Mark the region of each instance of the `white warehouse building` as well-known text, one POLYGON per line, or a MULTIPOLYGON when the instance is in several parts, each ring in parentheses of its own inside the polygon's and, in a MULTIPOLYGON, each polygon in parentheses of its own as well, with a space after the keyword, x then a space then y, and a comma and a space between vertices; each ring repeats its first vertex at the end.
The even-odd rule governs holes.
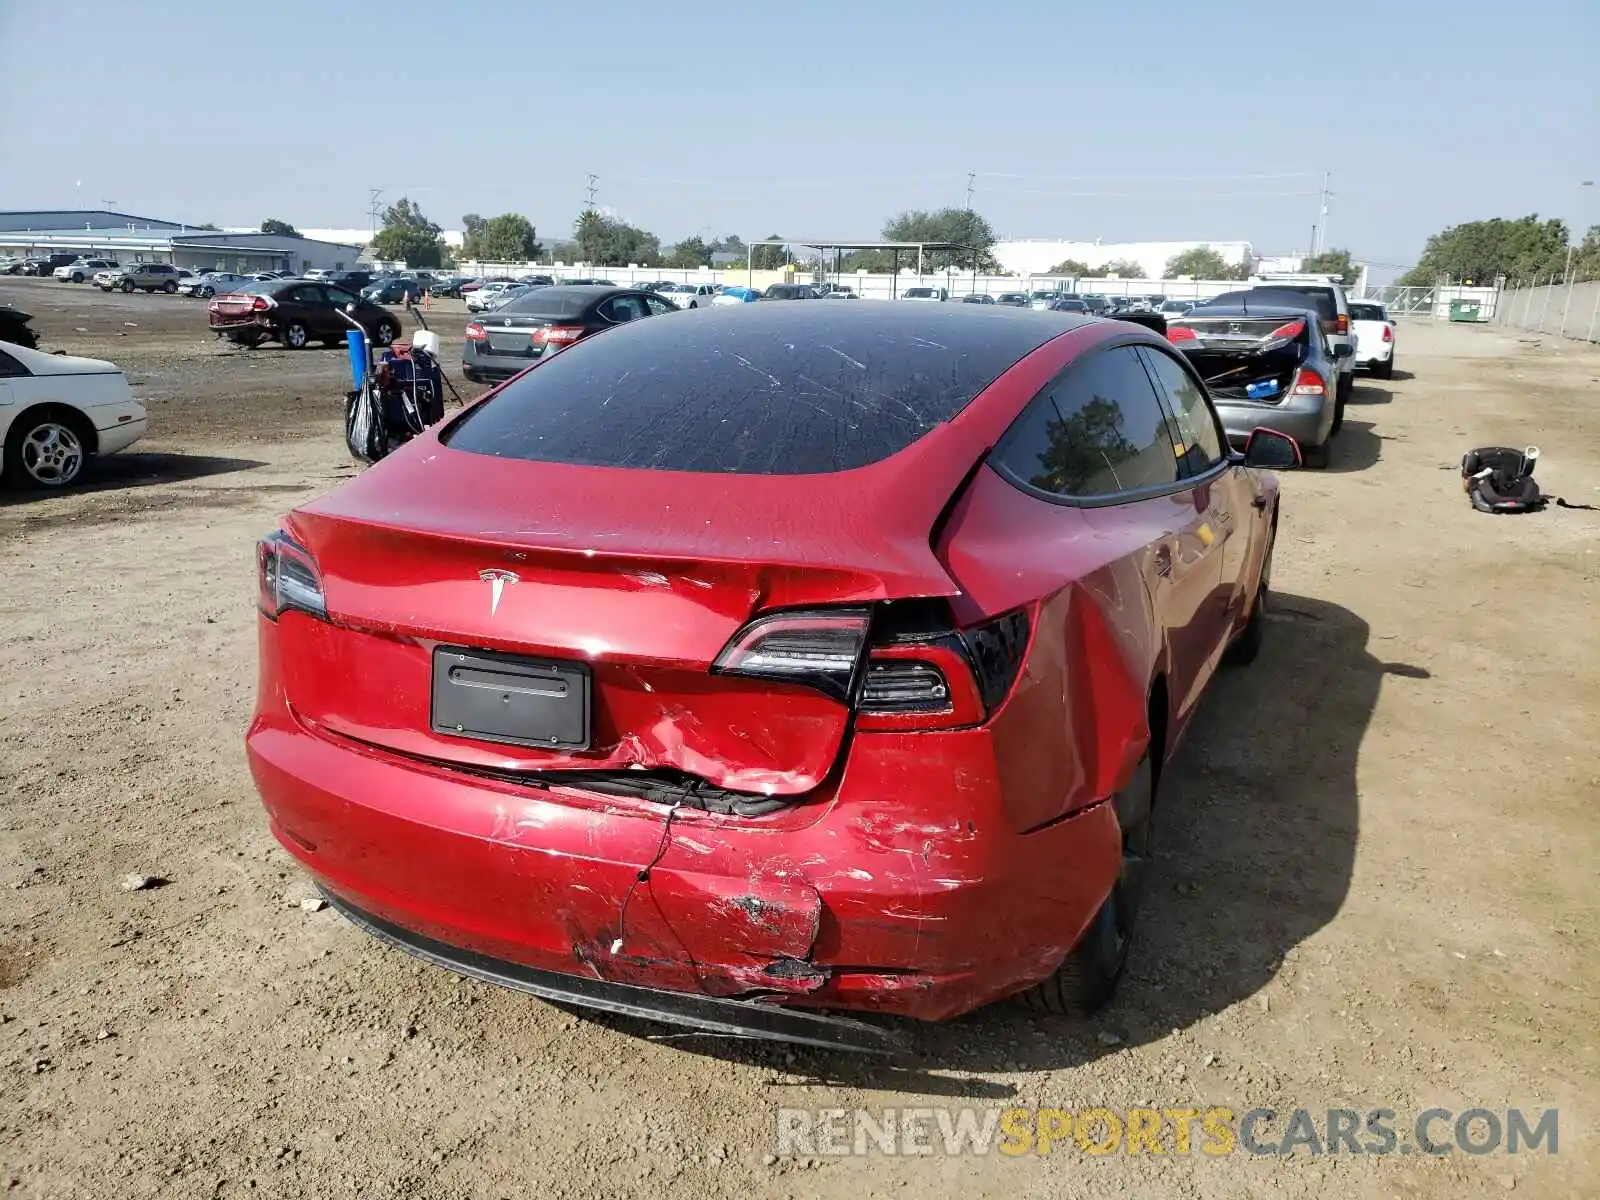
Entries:
POLYGON ((1022 277, 1050 274, 1053 267, 1067 260, 1075 260, 1093 269, 1121 259, 1138 263, 1148 279, 1163 279, 1167 262, 1183 252, 1199 248, 1211 248, 1229 263, 1245 263, 1254 270, 1256 257, 1249 241, 1189 241, 1114 243, 1041 239, 997 241, 991 252, 1005 270, 1022 277))

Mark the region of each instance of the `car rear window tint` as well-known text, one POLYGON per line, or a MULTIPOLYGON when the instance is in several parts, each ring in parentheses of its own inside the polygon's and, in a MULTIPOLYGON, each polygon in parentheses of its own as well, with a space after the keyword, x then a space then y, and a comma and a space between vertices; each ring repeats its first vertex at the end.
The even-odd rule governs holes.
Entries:
POLYGON ((1148 375, 1133 347, 1125 346, 1097 353, 1069 368, 1034 399, 1000 441, 992 458, 1003 474, 1031 488, 1063 498, 1098 498, 1177 482, 1178 463, 1165 412, 1148 375))
POLYGON ((586 307, 598 298, 595 291, 576 291, 555 287, 538 287, 521 293, 497 310, 502 313, 513 313, 553 317, 574 317, 580 315, 586 307))
POLYGON ((1371 320, 1382 321, 1387 319, 1383 309, 1380 305, 1364 303, 1351 303, 1350 308, 1350 315, 1353 320, 1371 320))
POLYGON ((1335 295, 1330 289, 1317 288, 1263 287, 1247 292, 1247 303, 1266 305, 1270 304, 1304 308, 1316 311, 1322 319, 1332 319, 1338 315, 1338 307, 1335 295))
POLYGON ((467 413, 443 437, 456 450, 537 461, 641 469, 772 475, 808 475, 856 469, 894 454, 953 416, 1007 367, 1051 337, 1072 327, 1069 319, 956 305, 944 310, 886 305, 870 316, 846 306, 742 305, 707 309, 703 314, 631 322, 555 354, 467 413))

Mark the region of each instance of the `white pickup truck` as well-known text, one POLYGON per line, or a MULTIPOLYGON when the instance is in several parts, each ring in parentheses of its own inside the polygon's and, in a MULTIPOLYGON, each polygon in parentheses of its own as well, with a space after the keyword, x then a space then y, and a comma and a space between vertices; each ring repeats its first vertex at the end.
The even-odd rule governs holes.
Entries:
POLYGON ((1393 374, 1396 337, 1396 324, 1389 316, 1384 306, 1375 302, 1351 300, 1350 304, 1351 326, 1355 347, 1354 364, 1357 369, 1367 369, 1377 378, 1389 379, 1393 374))

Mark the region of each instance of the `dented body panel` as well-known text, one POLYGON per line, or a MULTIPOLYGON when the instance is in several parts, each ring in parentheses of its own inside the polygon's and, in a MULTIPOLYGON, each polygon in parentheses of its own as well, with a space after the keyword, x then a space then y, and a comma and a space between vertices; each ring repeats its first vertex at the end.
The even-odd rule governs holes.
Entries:
MULTIPOLYGON (((316 602, 262 617, 258 708, 246 741, 250 766, 278 839, 355 920, 434 961, 560 999, 550 975, 617 990, 616 1011, 636 1011, 663 993, 717 1001, 699 1028, 738 1024, 739 1004, 948 1018, 1020 991, 1054 973, 1105 903, 1122 866, 1122 833, 1112 801, 1148 756, 1169 757, 1221 655, 1249 614, 1277 500, 1275 483, 1230 465, 1189 486, 1094 508, 1042 502, 984 462, 1021 411, 1077 357, 1113 342, 1164 343, 1124 324, 1001 312, 999 320, 1042 321, 1039 343, 893 454, 831 475, 651 470, 551 462, 456 449, 439 427, 284 521, 284 534, 315 576, 316 602), (583 690, 587 736, 551 747, 437 720, 439 653, 461 651, 571 668, 547 688, 583 690), (727 668, 729 650, 774 615, 852 614, 861 643, 844 655, 849 686, 727 668), (932 706, 910 712, 865 704, 872 670, 909 661, 944 673, 932 706), (680 788, 664 802, 642 780, 680 788)), ((936 337, 965 319, 938 312, 915 318, 921 365, 971 362, 936 337)), ((553 356, 529 374, 622 343, 624 328, 553 356)), ((883 315, 903 341, 905 313, 883 315)))

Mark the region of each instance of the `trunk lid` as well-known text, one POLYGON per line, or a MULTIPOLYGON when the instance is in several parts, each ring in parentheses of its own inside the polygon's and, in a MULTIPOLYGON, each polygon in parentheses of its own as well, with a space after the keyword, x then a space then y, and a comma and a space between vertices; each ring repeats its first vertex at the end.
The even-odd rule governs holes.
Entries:
MULTIPOLYGON (((429 437, 291 516, 287 526, 321 570, 330 622, 288 613, 280 623, 287 698, 303 719, 361 741, 465 768, 501 772, 676 772, 716 788, 775 797, 808 793, 831 773, 851 723, 847 704, 808 687, 715 674, 711 666, 737 632, 760 612, 955 592, 928 542, 941 502, 906 502, 905 472, 892 461, 837 477, 827 489, 809 477, 717 476, 538 463, 449 450, 429 437), (549 674, 551 687, 588 690, 588 735, 549 749, 439 728, 438 665, 459 652, 487 656, 462 677, 499 690, 506 680, 481 674, 498 666, 549 674)), ((505 686, 506 703, 524 695, 514 680, 505 686)))
POLYGON ((1169 337, 1200 375, 1213 399, 1224 401, 1245 401, 1272 404, 1281 403, 1289 394, 1300 366, 1305 362, 1307 350, 1306 320, 1282 315, 1224 316, 1201 318, 1190 316, 1169 325, 1169 337), (1172 336, 1174 329, 1193 330, 1195 337, 1181 340, 1172 336), (1292 336, 1274 335, 1298 322, 1300 329, 1292 336))

